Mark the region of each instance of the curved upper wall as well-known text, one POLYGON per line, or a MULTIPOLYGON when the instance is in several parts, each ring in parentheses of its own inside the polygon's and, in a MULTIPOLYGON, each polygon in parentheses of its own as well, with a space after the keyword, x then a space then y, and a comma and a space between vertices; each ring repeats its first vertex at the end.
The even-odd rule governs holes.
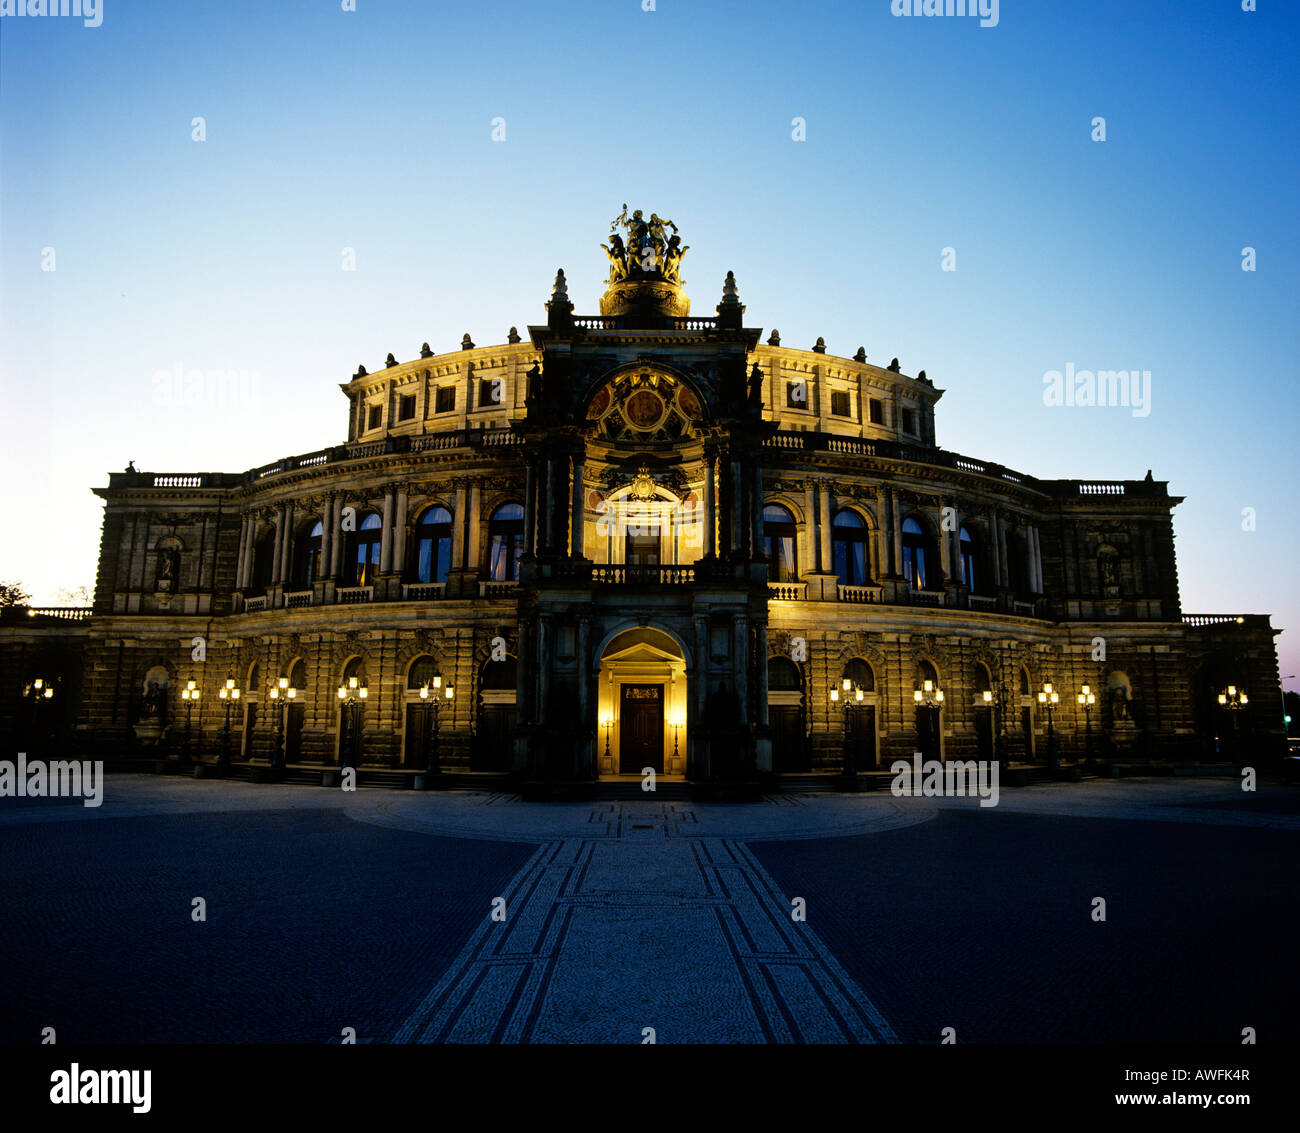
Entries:
MULTIPOLYGON (((340 386, 349 399, 348 442, 475 428, 499 428, 524 418, 528 371, 542 360, 542 352, 530 342, 519 341, 484 347, 474 346, 391 364, 372 373, 359 374, 340 386)), ((852 358, 767 343, 749 352, 749 365, 758 364, 763 375, 763 417, 790 431, 811 431, 935 446, 934 405, 944 392, 926 380, 852 358)), ((586 330, 583 337, 597 345, 605 331, 586 330)), ((709 331, 690 331, 686 335, 705 340, 709 331)))

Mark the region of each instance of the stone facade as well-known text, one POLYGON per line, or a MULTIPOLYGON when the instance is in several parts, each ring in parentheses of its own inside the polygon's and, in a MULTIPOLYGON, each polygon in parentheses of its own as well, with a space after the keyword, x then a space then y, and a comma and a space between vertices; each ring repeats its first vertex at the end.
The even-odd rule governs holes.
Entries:
POLYGON ((649 271, 634 306, 603 300, 604 316, 575 316, 560 273, 543 323, 494 347, 462 346, 356 374, 341 386, 349 405, 346 443, 242 473, 110 474, 93 610, 20 610, 0 627, 7 731, 32 748, 53 740, 86 753, 174 752, 189 714, 194 759, 271 760, 282 741, 288 764, 421 770, 427 764, 434 710, 441 769, 513 771, 533 780, 580 782, 645 768, 702 781, 838 769, 848 755, 859 772, 920 750, 945 758, 1000 754, 1018 762, 1108 753, 1213 758, 1220 734, 1271 752, 1283 742, 1274 632, 1266 615, 1184 615, 1180 605, 1170 496, 1163 481, 1047 481, 937 447, 934 417, 942 389, 900 367, 791 347, 749 326, 730 276, 715 317, 690 317, 680 283, 649 271), (1227 683, 1249 690, 1250 704, 1234 717, 1215 703, 1227 683), (284 714, 269 693, 281 678, 296 693, 284 714), (39 675, 57 690, 51 699, 19 694, 39 675), (1049 681, 1061 696, 1049 724, 1048 715, 1037 694, 1049 681), (1085 682, 1097 697, 1089 716, 1075 702, 1085 682), (927 679, 943 704, 916 705, 927 679), (238 702, 218 697, 228 682, 241 690, 238 702), (199 702, 179 699, 191 679, 199 702))

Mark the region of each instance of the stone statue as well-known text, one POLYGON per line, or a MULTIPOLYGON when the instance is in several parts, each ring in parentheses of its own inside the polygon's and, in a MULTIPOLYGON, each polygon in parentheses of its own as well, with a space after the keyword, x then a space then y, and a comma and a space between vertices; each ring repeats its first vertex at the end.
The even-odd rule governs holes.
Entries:
POLYGON ((1127 688, 1120 684, 1112 692, 1112 715, 1114 720, 1123 721, 1129 719, 1129 701, 1127 688))
POLYGON ((748 407, 754 410, 762 410, 762 390, 763 374, 759 366, 756 362, 752 368, 749 379, 748 392, 748 407))
POLYGON ((162 721, 166 712, 166 690, 156 681, 150 681, 143 696, 143 718, 162 721))
POLYGON ((663 273, 666 279, 675 283, 681 283, 681 261, 689 246, 681 246, 680 237, 674 234, 668 241, 664 251, 663 262, 663 273))
POLYGON ((130 460, 125 470, 128 473, 134 473, 138 472, 133 460, 130 460))
POLYGON ((1114 587, 1118 585, 1116 562, 1114 556, 1108 554, 1099 555, 1099 568, 1103 587, 1114 587))
POLYGON ((610 237, 610 245, 600 244, 601 248, 605 251, 610 261, 610 271, 609 282, 614 283, 626 278, 628 273, 628 265, 627 250, 620 235, 614 234, 610 237))

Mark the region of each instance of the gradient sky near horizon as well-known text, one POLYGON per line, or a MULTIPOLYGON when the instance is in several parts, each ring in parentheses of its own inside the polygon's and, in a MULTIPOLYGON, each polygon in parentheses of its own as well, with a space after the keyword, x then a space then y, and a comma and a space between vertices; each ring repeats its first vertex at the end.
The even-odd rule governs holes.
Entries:
POLYGON ((1300 671, 1300 540, 1288 511, 1297 480, 1298 243, 1300 6, 1265 0, 1250 14, 1235 0, 1001 0, 996 28, 965 17, 894 17, 889 0, 793 4, 735 0, 592 0, 448 4, 323 0, 167 3, 103 0, 101 27, 63 16, 0 21, 0 364, 8 425, 0 475, 21 526, 0 544, 0 578, 21 581, 40 604, 94 578, 103 503, 89 491, 131 460, 147 471, 239 471, 346 439, 346 402, 337 388, 358 366, 456 348, 465 331, 480 345, 504 341, 509 326, 541 322, 555 269, 563 265, 578 312, 595 312, 607 265, 599 246, 623 202, 673 218, 690 248, 683 272, 697 314, 712 314, 726 270, 735 270, 750 324, 805 348, 823 335, 831 352, 921 369, 946 393, 936 411, 940 445, 1042 477, 1142 478, 1148 469, 1185 500, 1173 513, 1184 611, 1273 614, 1284 677, 1300 671), (1151 371, 1151 410, 1045 406, 1043 375, 1067 367, 1151 371), (163 401, 158 373, 245 371, 248 383, 163 401), (1093 117, 1106 118, 1107 141, 1091 141, 1093 117), (1243 247, 1256 248, 1257 271, 1241 271, 1243 247), (940 271, 943 248, 955 248, 957 271, 940 271), (206 141, 192 141, 193 117, 206 119, 206 141), (343 248, 355 249, 356 271, 342 271, 343 248), (42 271, 43 248, 54 248, 56 271, 42 271))

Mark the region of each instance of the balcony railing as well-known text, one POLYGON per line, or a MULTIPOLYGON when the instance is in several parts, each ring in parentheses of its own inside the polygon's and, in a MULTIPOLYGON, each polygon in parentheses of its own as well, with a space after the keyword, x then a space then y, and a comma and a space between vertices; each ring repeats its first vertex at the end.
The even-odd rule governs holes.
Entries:
POLYGON ((517 589, 518 583, 514 580, 488 580, 479 582, 479 597, 498 598, 512 596, 517 589))
POLYGON ((88 619, 92 613, 92 607, 29 607, 15 606, 6 608, 4 612, 6 619, 22 617, 32 619, 38 618, 77 621, 88 619))
POLYGON ((807 587, 805 582, 768 583, 769 598, 777 600, 801 600, 806 597, 807 587))
POLYGON ((264 595, 246 598, 244 602, 244 608, 245 612, 257 612, 266 610, 268 607, 268 597, 264 595))
POLYGON ((313 603, 313 592, 309 590, 308 591, 288 592, 284 594, 284 606, 288 609, 294 609, 311 606, 313 603))
POLYGON ((997 599, 993 597, 970 594, 968 597, 969 608, 974 611, 991 612, 997 612, 997 599))
POLYGON ((356 587, 340 588, 336 590, 336 597, 339 604, 362 604, 373 601, 374 586, 360 586, 356 587))
POLYGON ((920 590, 909 590, 908 595, 908 604, 916 606, 939 607, 943 606, 943 594, 939 592, 932 592, 920 590))
POLYGON ((1262 616, 1256 615, 1222 615, 1184 614, 1181 618, 1182 624, 1193 627, 1216 625, 1226 625, 1235 624, 1244 625, 1248 620, 1262 616))
POLYGON ((689 566, 657 564, 649 565, 623 565, 598 565, 592 568, 592 583, 606 585, 684 585, 692 583, 695 575, 694 568, 689 566))
POLYGON ((857 586, 838 584, 837 589, 838 599, 842 602, 860 604, 875 604, 880 603, 882 595, 882 588, 878 586, 857 586))
POLYGON ((408 600, 433 600, 443 597, 446 586, 446 582, 431 582, 429 583, 417 583, 403 584, 403 597, 408 600))

